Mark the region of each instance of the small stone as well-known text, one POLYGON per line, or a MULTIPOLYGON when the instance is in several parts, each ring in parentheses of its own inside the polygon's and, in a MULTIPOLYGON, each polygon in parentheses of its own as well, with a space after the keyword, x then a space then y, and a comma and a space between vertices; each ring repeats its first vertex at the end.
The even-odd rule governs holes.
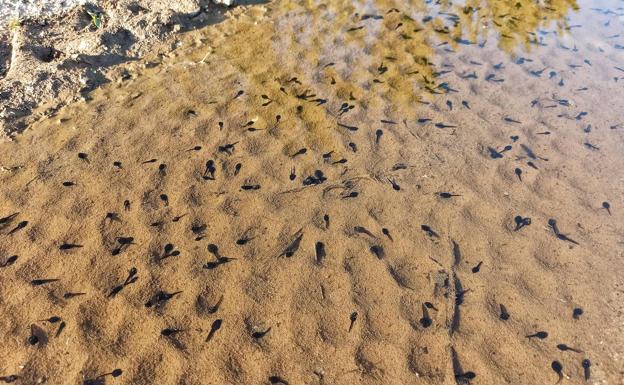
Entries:
POLYGON ((232 6, 234 4, 234 0, 211 0, 214 2, 212 3, 219 4, 228 6, 232 6))

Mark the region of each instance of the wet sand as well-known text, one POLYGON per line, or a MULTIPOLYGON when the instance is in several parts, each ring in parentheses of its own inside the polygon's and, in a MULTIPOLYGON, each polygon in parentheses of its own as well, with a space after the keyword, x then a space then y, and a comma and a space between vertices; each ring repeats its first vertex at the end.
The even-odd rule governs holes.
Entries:
POLYGON ((562 368, 561 383, 621 384, 624 377, 623 286, 622 110, 623 58, 621 17, 592 7, 623 13, 615 2, 588 3, 552 2, 550 11, 522 2, 520 8, 484 2, 477 16, 461 8, 378 0, 374 2, 335 1, 330 4, 280 2, 254 7, 234 19, 187 34, 177 53, 153 68, 127 66, 138 76, 99 88, 88 102, 73 103, 52 118, 37 122, 12 142, 0 144, 1 211, 0 260, 1 357, 0 376, 17 375, 16 383, 76 384, 89 379, 112 384, 557 384, 556 361, 562 368), (588 381, 582 360, 591 360, 588 381), (583 352, 561 351, 560 343, 583 352), (542 331, 547 338, 525 337, 542 331))

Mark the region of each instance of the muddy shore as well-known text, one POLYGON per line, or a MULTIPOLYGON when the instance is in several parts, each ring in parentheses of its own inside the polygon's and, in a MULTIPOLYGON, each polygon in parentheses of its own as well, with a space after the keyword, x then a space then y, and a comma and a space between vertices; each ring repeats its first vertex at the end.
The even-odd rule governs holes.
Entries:
MULTIPOLYGON (((89 93, 101 85, 117 79, 127 80, 133 76, 124 64, 136 63, 139 67, 154 65, 180 45, 178 37, 180 33, 220 22, 230 14, 239 10, 203 0, 163 1, 146 1, 123 0, 119 1, 101 1, 96 4, 82 4, 56 14, 45 14, 6 21, 0 29, 0 133, 5 139, 24 130, 33 121, 53 114, 61 107, 72 101, 88 98, 89 93)), ((251 2, 238 2, 243 7, 251 2)))

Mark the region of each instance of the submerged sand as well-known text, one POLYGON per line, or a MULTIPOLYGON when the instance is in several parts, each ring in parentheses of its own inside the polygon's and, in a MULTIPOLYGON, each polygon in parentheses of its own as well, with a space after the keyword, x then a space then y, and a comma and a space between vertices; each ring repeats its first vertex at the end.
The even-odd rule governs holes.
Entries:
POLYGON ((182 47, 155 67, 127 66, 136 76, 95 90, 90 101, 72 104, 51 118, 36 122, 13 142, 0 144, 1 185, 0 290, 1 376, 17 375, 16 383, 77 384, 89 379, 114 384, 555 384, 554 360, 562 366, 562 383, 621 384, 624 377, 623 186, 622 51, 615 47, 623 25, 615 3, 582 4, 555 2, 545 8, 521 1, 524 8, 492 2, 470 4, 472 9, 378 0, 371 2, 280 2, 254 7, 231 20, 188 34, 182 47), (589 380, 584 379, 583 359, 591 360, 589 380), (519 230, 514 217, 531 218, 519 230), (549 333, 546 339, 525 337, 540 331, 549 333), (158 292, 178 293, 158 302, 158 292), (559 343, 583 352, 561 351, 559 343), (559 236, 548 222, 555 218, 559 236))

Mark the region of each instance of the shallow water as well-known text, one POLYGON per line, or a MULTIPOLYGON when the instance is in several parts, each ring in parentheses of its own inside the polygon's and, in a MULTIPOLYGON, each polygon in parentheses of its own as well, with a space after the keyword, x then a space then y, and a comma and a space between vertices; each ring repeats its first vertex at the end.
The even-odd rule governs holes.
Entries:
POLYGON ((258 6, 218 25, 188 33, 175 55, 150 68, 129 65, 130 80, 119 80, 93 93, 91 100, 64 108, 57 116, 37 123, 12 143, 0 144, 1 217, 19 212, 1 228, 0 257, 18 255, 18 260, 0 270, 2 282, 0 334, 10 336, 0 351, 5 360, 0 375, 17 374, 30 383, 44 376, 51 383, 75 383, 121 367, 123 374, 109 383, 222 384, 287 383, 294 384, 556 384, 560 364, 564 383, 619 384, 623 378, 623 247, 624 218, 622 137, 623 25, 621 2, 508 2, 430 3, 378 0, 374 1, 279 2, 258 6), (68 321, 66 331, 35 347, 25 345, 33 322, 40 336, 54 336, 56 326, 34 321, 54 315, 68 321), (160 290, 180 293, 159 306, 145 306, 160 290), (127 284, 130 269, 138 270, 137 281, 127 284), (60 279, 34 287, 33 279, 60 279), (547 331, 546 339, 527 336, 547 331), (561 343, 583 352, 562 350, 561 343), (87 293, 67 299, 64 293, 87 293))

